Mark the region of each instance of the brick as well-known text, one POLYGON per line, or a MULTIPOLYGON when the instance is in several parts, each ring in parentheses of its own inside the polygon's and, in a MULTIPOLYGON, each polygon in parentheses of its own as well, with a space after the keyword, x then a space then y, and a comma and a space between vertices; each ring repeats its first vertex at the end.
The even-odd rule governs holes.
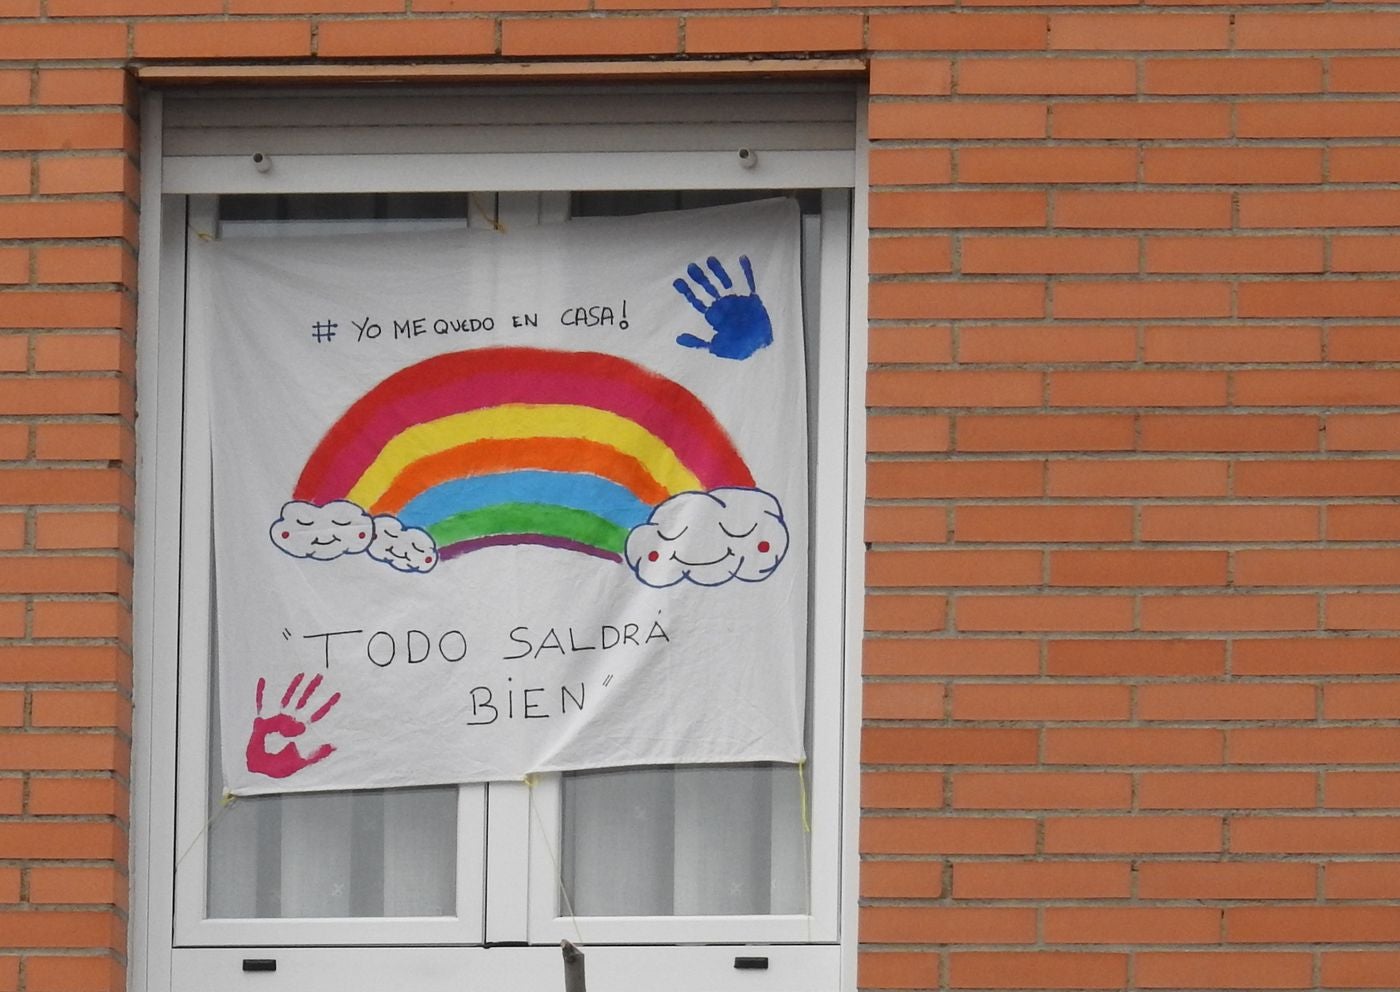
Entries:
POLYGON ((223 5, 215 0, 46 0, 48 14, 52 17, 100 17, 187 14, 193 15, 222 13, 223 5))
POLYGON ((0 593, 117 593, 122 591, 126 571, 115 557, 63 557, 7 558, 5 568, 0 574, 0 593))
POLYGON ((927 809, 943 807, 943 776, 937 773, 921 772, 866 772, 861 775, 860 798, 862 807, 878 809, 927 809))
POLYGON ((1331 270, 1338 272, 1382 272, 1393 271, 1400 266, 1400 237, 1370 235, 1358 236, 1347 236, 1337 235, 1332 238, 1331 270))
MULTIPOLYGON (((1147 147, 1143 153, 1144 179, 1150 183, 1173 184, 1316 184, 1322 181, 1323 152, 1319 148, 1257 147, 1226 148, 1205 146, 1193 147, 1147 147)), ((1334 163, 1333 178, 1337 178, 1334 163)))
POLYGON ((1400 148, 1383 145, 1375 146, 1336 148, 1329 153, 1329 171, 1331 179, 1336 182, 1394 182, 1396 176, 1400 176, 1400 148))
POLYGON ((42 460, 72 461, 77 460, 134 461, 134 440, 130 424, 114 420, 104 422, 64 423, 42 423, 36 426, 36 456, 42 460))
POLYGON ((1057 191, 1054 205, 1054 222, 1056 227, 1070 229, 1160 229, 1227 228, 1231 222, 1231 203, 1229 194, 1210 192, 1129 192, 1057 191))
POLYGON ((125 874, 112 867, 34 867, 29 870, 29 887, 30 901, 34 903, 67 904, 96 904, 125 905, 128 882, 125 874))
MULTIPOLYGON (((1042 58, 961 58, 958 64, 958 92, 962 95, 1132 95, 1137 91, 1136 68, 1130 59, 1067 59, 1042 58)), ((1094 152, 1110 160, 1120 157, 1109 149, 1095 149, 1094 152)), ((1038 149, 1042 152, 1060 151, 1056 149, 1038 149)))
MULTIPOLYGON (((952 806, 956 809, 1004 809, 1008 810, 1063 809, 1085 810, 1128 809, 1132 801, 1131 779, 1130 775, 1097 771, 1088 773, 1030 772, 1023 773, 1001 771, 988 774, 965 772, 954 773, 952 780, 952 806)), ((1126 896, 1127 880, 1124 876, 1121 894, 1126 896)), ((959 691, 970 687, 959 685, 959 691)))
POLYGON ((951 181, 951 150, 944 148, 909 148, 889 149, 876 146, 871 149, 869 160, 870 181, 872 185, 901 185, 927 183, 945 183, 951 181))
POLYGON ((1320 93, 1323 87, 1323 61, 1319 58, 1246 58, 1237 56, 1228 59, 1174 58, 1153 58, 1144 60, 1144 93, 1171 95, 1272 94, 1297 94, 1320 93))
MULTIPOLYGON (((25 720, 25 693, 21 691, 8 691, 0 691, 0 727, 23 727, 25 720)), ((12 604, 6 603, 0 605, 9 606, 14 605, 19 606, 22 612, 24 603, 12 604)))
POLYGON ((869 19, 869 47, 875 50, 890 51, 910 51, 1043 50, 1047 48, 1048 18, 1036 15, 1010 14, 931 13, 927 14, 872 14, 869 19))
POLYGON ((1093 550, 1061 550, 1057 548, 1050 553, 1050 585, 1090 588, 1147 588, 1151 586, 1205 586, 1224 585, 1228 562, 1224 551, 1093 550))
POLYGON ((1126 596, 1068 595, 1041 595, 1031 596, 958 596, 954 607, 955 629, 967 632, 1055 631, 1082 631, 1124 632, 1132 629, 1133 601, 1126 596))
POLYGON ((1049 951, 1019 952, 953 951, 949 956, 949 987, 961 989, 1000 989, 1023 988, 1052 989, 1119 989, 1127 987, 1127 955, 1119 953, 1078 953, 1049 951))
MULTIPOLYGON (((1331 681, 1324 688, 1323 718, 1330 720, 1364 720, 1400 718, 1400 684, 1367 682, 1347 683, 1331 681)), ((1388 624, 1393 627, 1396 621, 1392 618, 1388 624)), ((1397 597, 1391 597, 1393 606, 1397 597)))
POLYGON ((134 369, 134 362, 130 360, 130 346, 118 333, 78 335, 42 335, 36 338, 34 350, 34 370, 41 372, 122 371, 130 374, 134 369))
POLYGON ((874 95, 946 95, 951 92, 952 62, 947 59, 893 59, 885 58, 872 61, 870 67, 870 92, 874 95))
POLYGON ((890 370, 870 372, 867 381, 867 404, 872 407, 925 407, 994 406, 1021 407, 1039 405, 1042 388, 1042 377, 1037 373, 969 370, 947 371, 890 370))
POLYGON ((1135 982, 1141 989, 1305 989, 1312 988, 1313 959, 1310 953, 1276 951, 1256 953, 1226 952, 1172 952, 1140 952, 1134 955, 1135 982))
POLYGON ((1210 908, 1105 907, 1084 908, 1051 906, 1044 910, 1044 938, 1048 943, 1065 944, 1206 944, 1219 942, 1220 937, 1220 919, 1218 910, 1210 908))
POLYGON ((16 775, 0 779, 0 812, 9 815, 17 814, 23 811, 23 793, 24 779, 16 775))
POLYGON ((892 274, 939 273, 951 271, 952 240, 946 236, 902 236, 875 238, 869 243, 871 274, 892 274))
POLYGON ((1134 424, 1131 416, 1057 415, 962 415, 957 418, 957 451, 1125 451, 1134 448, 1134 424))
POLYGON ((1222 763, 1224 754, 1224 734, 1218 730, 1200 729, 1089 728, 1050 728, 1045 731, 1044 760, 1046 764, 1100 766, 1209 765, 1222 763))
POLYGON ((1241 853, 1323 854, 1400 853, 1400 818, 1380 816, 1349 816, 1263 818, 1244 816, 1231 817, 1230 851, 1241 853))
POLYGON ((1074 104, 1066 103, 1057 105, 1051 124, 1051 137, 1074 139, 1187 139, 1224 138, 1230 135, 1231 121, 1229 108, 1223 105, 1180 103, 1094 103, 1074 104))
MULTIPOLYGON (((1326 620, 1324 626, 1330 630, 1400 630, 1400 593, 1352 593, 1339 595, 1329 595, 1325 597, 1326 620)), ((1372 687, 1366 683, 1366 692, 1370 691, 1372 687)))
POLYGON ((25 515, 20 512, 0 512, 0 549, 9 550, 15 550, 23 547, 26 540, 25 532, 26 526, 25 515))
MULTIPOLYGON (((69 202, 36 201, 0 203, 0 238, 89 238, 122 236, 126 216, 124 204, 116 201, 81 201, 69 202)), ((7 302, 35 304, 44 299, 63 301, 78 298, 79 294, 37 293, 7 294, 7 302)), ((9 322, 3 326, 30 326, 25 324, 9 322)), ((80 294, 96 298, 100 294, 80 294)))
POLYGON ((1266 496, 1277 497, 1300 496, 1386 496, 1400 494, 1400 463, 1380 460, 1366 461, 1333 459, 1325 460, 1239 462, 1234 467, 1233 489, 1237 496, 1266 496), (1325 465, 1326 471, 1317 471, 1325 465))
POLYGON ((38 104, 50 106, 98 105, 124 105, 128 96, 126 74, 119 69, 105 68, 53 68, 40 70, 36 94, 38 104))
POLYGON ((863 710, 866 719, 905 720, 941 719, 943 714, 943 686, 905 682, 891 683, 875 683, 867 682, 863 691, 863 710))
POLYGON ((872 498, 940 498, 964 496, 995 497, 1040 496, 1043 489, 1044 467, 1038 462, 1014 461, 909 462, 873 463, 868 467, 869 493, 872 498))
POLYGON ((34 636, 72 638, 81 637, 114 638, 129 642, 131 627, 130 611, 118 601, 44 601, 34 603, 34 636))
MULTIPOLYGON (((64 859, 123 860, 126 843, 125 833, 111 823, 65 822, 0 822, 0 858, 30 860, 64 859)), ((16 940, 10 946, 26 946, 30 941, 16 940)), ((6 930, 7 936, 14 936, 16 931, 6 930)))
POLYGON ((1327 538, 1334 540, 1348 541, 1357 540, 1379 540, 1400 538, 1400 506, 1356 504, 1329 507, 1327 513, 1327 538))
POLYGON ((905 860, 893 861, 863 860, 860 867, 860 893, 863 898, 901 898, 905 899, 936 898, 942 894, 941 863, 905 860))
POLYGON ((1091 854, 1114 853, 1129 855, 1180 854, 1222 851, 1224 826, 1222 818, 1205 816, 1152 816, 1140 812, 1129 815, 1103 816, 1047 817, 1044 822, 1044 851, 1049 854, 1091 854))
POLYGON ((870 317, 877 319, 981 319, 1040 318, 1045 314, 1044 289, 1039 284, 1027 282, 947 283, 875 283, 870 288, 870 317))
POLYGON ((894 728, 866 727, 862 733, 862 761, 870 764, 979 765, 1033 764, 1036 759, 1036 732, 1032 730, 989 730, 969 728, 926 728, 916 727, 894 728))
POLYGON ((952 355, 951 332, 946 326, 928 327, 872 327, 869 336, 869 359, 872 364, 941 364, 951 361, 952 355))
POLYGON ((1219 14, 1114 14, 1061 14, 1050 17, 1050 49, 1062 51, 1083 50, 1163 51, 1176 50, 1223 50, 1229 46, 1230 18, 1219 14))
POLYGON ((124 929, 116 918, 106 912, 0 911, 0 930, 5 931, 10 945, 18 947, 51 948, 123 947, 125 941, 124 929))
POLYGON ((1032 819, 950 817, 933 819, 921 817, 866 817, 861 823, 860 842, 862 853, 895 854, 931 854, 1026 855, 1034 852, 1036 844, 1036 822, 1032 819))
MULTIPOLYGON (((38 190, 43 194, 118 193, 136 188, 138 181, 133 163, 123 155, 106 155, 102 156, 67 156, 59 158, 42 157, 39 161, 38 190)), ((134 236, 127 241, 134 244, 134 236)), ((130 225, 129 217, 123 223, 130 225)))
MULTIPOLYGON (((1316 803, 1317 781, 1315 774, 1303 772, 1153 772, 1140 774, 1137 790, 1139 808, 1146 809, 1298 809, 1313 807, 1316 803)), ((1212 685, 1198 687, 1201 694, 1222 686, 1212 685)), ((1141 691, 1158 688, 1177 688, 1146 686, 1141 691)))
POLYGON ((1027 908, 935 907, 883 907, 867 906, 860 909, 859 937, 863 942, 892 944, 903 943, 931 944, 950 943, 1007 944, 1028 944, 1035 940, 1035 910, 1027 908))
POLYGON ((1150 415, 1140 418, 1140 447, 1145 451, 1257 452, 1262 451, 1318 451, 1321 435, 1319 418, 1310 416, 1226 415, 1217 416, 1193 414, 1184 416, 1150 415))
POLYGON ((1144 331, 1144 359, 1153 363, 1255 363, 1316 362, 1322 360, 1322 329, 1312 325, 1271 324, 1262 326, 1197 326, 1183 325, 1149 326, 1144 331))
POLYGON ((125 988, 125 969, 120 962, 109 956, 65 956, 45 957, 28 955, 26 966, 26 974, 28 981, 28 992, 72 992, 77 989, 119 992, 125 988))
POLYGON ((1363 861, 1331 863, 1325 866, 1324 896, 1330 900, 1394 900, 1400 893, 1400 865, 1394 862, 1363 861))
POLYGON ((29 430, 28 425, 22 423, 0 424, 0 460, 19 461, 27 459, 29 452, 29 430))
POLYGON ((1073 319, 1098 318, 1122 318, 1225 317, 1231 313, 1231 287, 1228 283, 1199 281, 1095 282, 1061 282, 1052 289, 1054 311, 1057 316, 1073 319))
POLYGON ((1054 325, 1034 326, 975 326, 959 328, 958 337, 958 361, 965 363, 1064 363, 1130 361, 1137 357, 1136 334, 1132 327, 1095 324, 1078 325, 1057 321, 1054 325))
POLYGON ((870 223, 873 228, 1043 227, 1047 217, 1047 199, 1044 193, 963 190, 934 192, 923 191, 875 192, 870 195, 870 223))
POLYGON ((1393 951, 1373 952, 1326 952, 1321 955, 1321 979, 1323 988, 1361 988, 1390 989, 1400 986, 1400 952, 1393 951))
POLYGON ((1236 643, 1233 650, 1233 672, 1237 675, 1353 675, 1400 674, 1400 641, 1382 638, 1322 639, 1309 638, 1283 639, 1246 639, 1236 643))
POLYGON ((17 70, 0 70, 0 106, 23 106, 30 103, 31 83, 31 74, 27 71, 17 70))
POLYGON ((34 727, 59 728, 98 728, 113 727, 130 732, 130 701, 114 692, 86 691, 47 691, 35 690, 32 694, 30 724, 34 727))
POLYGON ((575 19, 538 21, 507 20, 502 23, 502 55, 568 55, 577 56, 639 54, 673 54, 679 49, 679 21, 672 18, 628 18, 625 31, 609 21, 579 20, 575 19))
POLYGON ((1400 906, 1351 907, 1347 906, 1237 906, 1224 909, 1227 940, 1238 943, 1348 943, 1393 942, 1400 939, 1400 906))
MULTIPOLYGON (((1243 228, 1375 227, 1400 225, 1400 205, 1380 191, 1366 190, 1324 190, 1320 191, 1255 192, 1246 190, 1239 194, 1239 224, 1243 228)), ((1355 285, 1339 282, 1333 285, 1355 285)))
POLYGON ((1136 239, 1125 237, 984 237, 968 236, 961 239, 961 271, 970 274, 1057 273, 1132 273, 1138 270, 1138 244, 1136 239))
POLYGON ((311 55, 311 34, 309 20, 229 20, 212 22, 144 20, 135 23, 133 51, 136 58, 231 58, 236 59, 292 57, 304 57, 311 55))
POLYGON ((78 247, 42 247, 37 252, 37 276, 40 283, 121 283, 131 287, 135 285, 135 258, 121 246, 82 246, 78 247))
POLYGON ((1395 73, 1400 70, 1400 59, 1383 57, 1362 56, 1358 57, 1334 57, 1329 59, 1328 88, 1330 92, 1345 93, 1393 93, 1395 73))
POLYGON ((113 503, 121 501, 130 479, 118 471, 107 469, 55 469, 11 469, 0 471, 0 503, 23 504, 113 503))
POLYGON ((1113 496, 1147 498, 1157 496, 1165 497, 1224 496, 1227 488, 1227 468, 1224 462, 1201 460, 1084 460, 1053 462, 1047 466, 1048 493, 1052 496, 1113 496))
MULTIPOLYGON (((355 13, 402 13, 405 9, 405 0, 227 0, 228 12, 232 14, 289 14, 312 13, 340 14, 355 13)), ((413 10, 420 12, 460 9, 471 9, 467 5, 449 6, 440 0, 415 0, 413 10)), ((512 9, 497 6, 497 10, 512 9)))
POLYGON ((1033 550, 990 550, 934 549, 922 550, 872 552, 867 557, 867 584, 873 587, 908 586, 998 586, 1030 584, 1038 581, 1041 571, 1041 554, 1033 550))
POLYGON ((5 735, 4 746, 0 751, 0 769, 20 771, 37 770, 107 770, 121 767, 122 749, 113 735, 101 734, 12 733, 5 735))
MULTIPOLYGON (((36 547, 47 550, 70 549, 101 549, 112 548, 130 550, 130 521, 116 511, 70 512, 40 512, 37 516, 37 534, 36 547)), ((95 589, 65 590, 45 590, 46 591, 97 592, 106 590, 95 589)), ((54 563, 72 562, 76 565, 77 559, 43 559, 54 563)), ((100 564, 104 559, 90 559, 100 564)))
MULTIPOLYGON (((1209 505, 1193 506, 1179 505, 1145 506, 1141 512, 1141 539, 1147 541, 1196 542, 1311 541, 1320 538, 1319 510, 1314 506, 1262 505, 1209 505)), ((1288 608, 1279 605, 1278 609, 1288 612, 1288 608)), ((1269 611, 1268 606, 1262 606, 1266 615, 1269 611)))
POLYGON ((60 24, 52 23, 18 24, 9 22, 0 38, 0 60, 13 61, 95 59, 124 59, 127 53, 127 31, 125 23, 60 24))
POLYGON ((120 783, 110 778, 52 778, 35 775, 31 778, 29 812, 36 815, 101 815, 125 817, 129 806, 127 791, 120 783))
POLYGON ((943 596, 910 594, 898 595, 885 594, 866 597, 865 624, 867 630, 900 631, 920 631, 939 630, 943 629, 946 600, 943 596))
POLYGON ((935 988, 939 980, 939 959, 932 953, 914 952, 904 953, 883 951, 879 952, 863 950, 859 955, 857 981, 860 988, 881 989, 935 988))
POLYGON ((959 899, 1104 899, 1127 898, 1131 891, 1130 864, 1101 861, 1053 862, 971 862, 959 861, 953 865, 952 895, 959 899))
POLYGON ((863 660, 865 673, 871 675, 960 675, 999 676, 1033 675, 1039 671, 1039 650, 1036 641, 1025 638, 986 638, 950 640, 905 638, 894 640, 866 640, 863 660))
POLYGON ((1150 238, 1146 240, 1147 271, 1155 273, 1207 273, 1300 272, 1321 273, 1324 268, 1324 243, 1321 237, 1233 237, 1203 238, 1150 238))
POLYGON ((970 505, 955 508, 954 525, 955 539, 960 542, 1054 543, 1061 542, 1114 542, 1131 540, 1133 528, 1133 511, 1131 507, 1116 505, 970 505))
POLYGON ((983 683, 957 685, 952 692, 952 716, 955 720, 1060 722, 1128 720, 1130 713, 1130 692, 1127 686, 1093 685, 1028 685, 1012 683, 983 683))
POLYGON ((1221 675, 1225 668, 1225 650, 1223 642, 1202 640, 1177 640, 1116 639, 1112 640, 1053 640, 1047 647, 1045 673, 1052 676, 1100 676, 1171 677, 1221 675))
POLYGON ((690 54, 701 54, 769 52, 857 51, 864 48, 864 25, 861 16, 850 14, 799 14, 781 16, 687 17, 684 50, 690 54))
POLYGON ((1351 549, 1329 550, 1299 549, 1244 549, 1234 553, 1234 581, 1237 585, 1284 586, 1369 585, 1393 585, 1400 581, 1400 549, 1351 549))
POLYGON ((867 422, 867 451, 872 452, 922 452, 947 451, 950 445, 950 417, 914 414, 910 415, 874 414, 867 422))
POLYGON ((1137 867, 1138 898, 1156 900, 1260 900, 1313 899, 1317 889, 1317 872, 1314 866, 1306 863, 1250 862, 1162 862, 1144 861, 1137 867))
POLYGON ((324 58, 489 55, 495 52, 495 24, 491 19, 406 21, 367 19, 344 21, 323 20, 319 26, 316 45, 318 56, 324 58))
POLYGON ((1400 15, 1376 13, 1346 13, 1329 11, 1326 15, 1307 13, 1288 14, 1274 13, 1242 13, 1237 15, 1235 27, 1235 48, 1242 50, 1286 50, 1379 49, 1395 48, 1400 41, 1400 15))
POLYGON ((1123 408, 1193 406, 1223 406, 1227 399, 1227 380, 1223 374, 1216 372, 1134 370, 1130 371, 1055 371, 1049 377, 1049 400, 1053 407, 1116 407, 1123 408))
POLYGON ((869 117, 869 132, 872 139, 926 138, 950 139, 1043 138, 1046 134, 1047 111, 1044 106, 1022 103, 985 104, 921 103, 872 103, 869 117))
POLYGON ((1195 596, 1166 596, 1144 597, 1140 605, 1140 629, 1147 631, 1245 631, 1316 630, 1319 626, 1319 604, 1316 596, 1253 596, 1235 594, 1226 596, 1211 595, 1195 596))
POLYGON ((28 194, 31 189, 31 161, 27 158, 0 158, 0 195, 28 194))
POLYGON ((1372 138, 1384 136, 1400 136, 1400 126, 1396 122, 1396 115, 1400 110, 1400 103, 1349 102, 1330 100, 1276 104, 1241 104, 1236 111, 1236 134, 1243 138, 1372 138))
MULTIPOLYGON (((1313 686, 1293 683, 1277 684, 1208 684, 1145 685, 1138 688, 1138 719, 1190 722, 1217 721, 1312 720, 1316 715, 1316 691, 1313 686)), ((1311 601, 1311 597, 1281 597, 1289 599, 1299 598, 1311 601)), ((1238 597, 1221 597, 1223 602, 1238 597)))
POLYGON ((947 539, 947 512, 940 507, 896 506, 867 507, 865 533, 866 540, 879 543, 891 542, 940 543, 947 539))
POLYGON ((1400 760, 1400 742, 1394 734, 1383 728, 1310 727, 1306 728, 1238 728, 1229 731, 1229 761, 1238 764, 1393 764, 1400 760))

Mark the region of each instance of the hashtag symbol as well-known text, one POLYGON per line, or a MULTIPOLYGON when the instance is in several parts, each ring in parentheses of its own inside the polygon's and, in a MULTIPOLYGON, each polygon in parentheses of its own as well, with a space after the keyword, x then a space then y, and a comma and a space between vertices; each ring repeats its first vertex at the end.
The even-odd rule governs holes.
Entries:
POLYGON ((314 340, 318 343, 323 343, 332 339, 335 337, 335 329, 339 325, 329 320, 324 320, 313 324, 313 334, 314 340))

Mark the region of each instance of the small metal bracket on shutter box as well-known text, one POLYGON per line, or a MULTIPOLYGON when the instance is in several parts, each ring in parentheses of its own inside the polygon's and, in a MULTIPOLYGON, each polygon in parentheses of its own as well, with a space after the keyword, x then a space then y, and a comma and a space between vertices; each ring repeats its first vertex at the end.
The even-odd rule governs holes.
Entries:
POLYGON ((242 970, 245 972, 275 972, 277 969, 277 961, 274 959, 242 959, 242 970))
POLYGON ((751 957, 739 956, 734 959, 734 968, 740 970, 767 970, 769 966, 769 959, 765 956, 753 956, 751 957))

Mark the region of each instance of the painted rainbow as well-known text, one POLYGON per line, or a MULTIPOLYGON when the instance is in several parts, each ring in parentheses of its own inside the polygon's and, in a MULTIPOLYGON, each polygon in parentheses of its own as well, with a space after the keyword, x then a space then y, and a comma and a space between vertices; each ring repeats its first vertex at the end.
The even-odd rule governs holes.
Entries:
POLYGON ((294 499, 321 504, 345 498, 377 515, 394 514, 407 526, 425 529, 438 544, 440 558, 449 559, 489 546, 531 544, 562 548, 620 562, 628 531, 646 520, 655 505, 680 492, 755 485, 751 473, 726 432, 700 400, 681 385, 629 361, 607 354, 506 347, 451 353, 426 360, 391 374, 357 401, 326 433, 308 460, 295 487, 294 499))

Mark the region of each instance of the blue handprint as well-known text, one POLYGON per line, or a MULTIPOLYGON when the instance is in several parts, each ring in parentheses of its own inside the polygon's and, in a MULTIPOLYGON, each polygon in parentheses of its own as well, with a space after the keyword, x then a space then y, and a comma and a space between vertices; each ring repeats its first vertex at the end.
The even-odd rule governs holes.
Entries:
MULTIPOLYGON (((761 299, 757 294, 752 267, 748 256, 740 256, 739 263, 747 282, 749 295, 732 292, 720 293, 699 265, 692 263, 686 268, 690 278, 713 299, 707 304, 699 300, 685 279, 675 279, 673 286, 704 318, 714 331, 713 337, 707 341, 689 333, 680 334, 676 341, 686 347, 704 349, 717 357, 742 360, 771 344, 773 340, 771 319, 761 299)), ((733 290, 733 282, 718 260, 711 255, 705 262, 725 291, 733 290)))

